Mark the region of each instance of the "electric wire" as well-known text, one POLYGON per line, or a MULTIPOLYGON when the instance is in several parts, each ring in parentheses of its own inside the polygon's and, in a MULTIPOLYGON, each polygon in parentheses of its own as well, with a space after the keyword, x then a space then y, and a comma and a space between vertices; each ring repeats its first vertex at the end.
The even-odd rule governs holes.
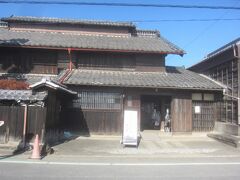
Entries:
POLYGON ((221 10, 225 9, 226 10, 240 10, 240 7, 236 6, 219 6, 199 5, 191 5, 171 4, 156 4, 136 3, 122 3, 118 2, 112 3, 100 2, 96 2, 76 1, 62 1, 56 0, 52 1, 46 0, 28 0, 30 1, 22 0, 0 0, 0 3, 5 3, 24 4, 43 4, 48 5, 52 4, 65 5, 76 5, 95 6, 106 6, 125 7, 143 7, 148 8, 146 7, 161 8, 175 8, 194 9, 204 9, 221 10))

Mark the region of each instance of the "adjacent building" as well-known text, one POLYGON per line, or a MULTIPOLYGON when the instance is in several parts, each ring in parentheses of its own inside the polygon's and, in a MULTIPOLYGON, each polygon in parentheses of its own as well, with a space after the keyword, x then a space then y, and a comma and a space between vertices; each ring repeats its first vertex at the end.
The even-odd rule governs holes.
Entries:
POLYGON ((209 77, 223 84, 227 87, 224 92, 224 96, 223 101, 219 104, 218 121, 216 125, 216 130, 223 131, 227 133, 235 135, 239 135, 240 113, 240 99, 239 101, 240 93, 240 38, 239 38, 229 43, 209 54, 203 60, 189 68, 189 70, 207 75, 209 77))

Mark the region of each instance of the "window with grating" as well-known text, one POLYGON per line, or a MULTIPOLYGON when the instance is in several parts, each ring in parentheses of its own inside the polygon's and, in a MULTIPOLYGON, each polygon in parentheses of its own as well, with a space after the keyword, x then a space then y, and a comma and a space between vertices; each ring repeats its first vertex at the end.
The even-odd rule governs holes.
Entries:
POLYGON ((121 108, 121 95, 120 93, 116 93, 110 92, 112 93, 106 92, 88 91, 80 91, 82 92, 78 92, 78 98, 73 101, 73 107, 75 108, 90 109, 99 109, 116 110, 120 110, 121 108))

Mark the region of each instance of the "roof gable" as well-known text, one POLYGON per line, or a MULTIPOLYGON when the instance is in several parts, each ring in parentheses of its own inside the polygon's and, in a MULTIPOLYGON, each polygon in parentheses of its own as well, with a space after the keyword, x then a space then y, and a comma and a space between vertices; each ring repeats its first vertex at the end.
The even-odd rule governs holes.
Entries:
POLYGON ((9 29, 5 28, 0 28, 0 46, 40 47, 41 48, 74 48, 78 50, 114 51, 129 52, 149 53, 176 54, 182 55, 186 53, 181 49, 161 36, 158 31, 136 29, 136 27, 133 23, 127 22, 98 21, 86 20, 66 19, 42 17, 33 17, 11 16, 13 17, 3 18, 1 20, 9 23, 9 29), (60 27, 59 24, 71 25, 71 27, 60 27), (36 22, 44 26, 35 27, 36 22), (87 26, 91 26, 91 28, 84 28, 87 26), (80 30, 78 25, 81 25, 80 30), (49 26, 55 24, 55 26, 49 26), (124 29, 118 29, 120 28, 126 28, 124 29))
POLYGON ((79 35, 59 33, 45 32, 17 31, 13 31, 5 29, 0 29, 0 46, 31 47, 54 48, 75 48, 78 50, 83 50, 116 51, 130 52, 149 53, 174 54, 182 55, 186 52, 176 46, 165 39, 161 37, 151 38, 153 37, 123 37, 103 35, 79 35))

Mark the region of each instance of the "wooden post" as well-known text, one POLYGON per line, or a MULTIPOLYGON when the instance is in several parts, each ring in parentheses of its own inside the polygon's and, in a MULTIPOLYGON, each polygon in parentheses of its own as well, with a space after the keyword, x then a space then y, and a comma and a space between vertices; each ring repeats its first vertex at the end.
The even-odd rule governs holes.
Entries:
POLYGON ((237 113, 238 117, 237 120, 239 125, 240 123, 240 98, 239 100, 240 96, 240 59, 239 57, 237 62, 238 64, 237 63, 238 69, 238 79, 237 77, 238 81, 238 107, 237 105, 238 109, 237 111, 239 111, 237 113))
POLYGON ((9 126, 7 126, 6 129, 5 142, 6 144, 9 140, 9 126))
POLYGON ((240 125, 240 99, 238 99, 238 125, 240 125))
POLYGON ((27 116, 28 106, 26 103, 24 106, 24 118, 23 133, 23 147, 25 147, 26 143, 26 134, 27 120, 27 116))

